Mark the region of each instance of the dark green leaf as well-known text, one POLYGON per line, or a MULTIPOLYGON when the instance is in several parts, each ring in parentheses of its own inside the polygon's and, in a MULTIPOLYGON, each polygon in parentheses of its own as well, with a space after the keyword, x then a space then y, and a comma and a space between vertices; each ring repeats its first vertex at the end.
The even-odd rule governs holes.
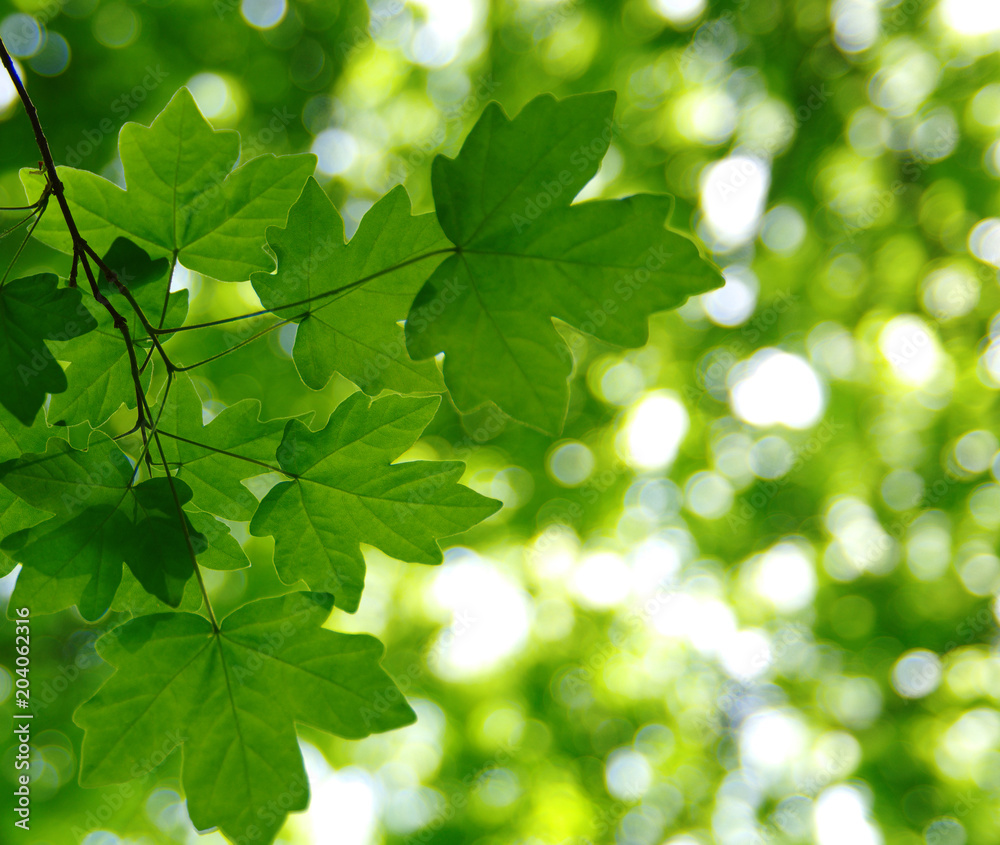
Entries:
MULTIPOLYGON (((77 451, 64 441, 52 438, 45 453, 25 455, 0 467, 0 482, 32 507, 53 514, 53 518, 4 540, 3 546, 10 556, 25 565, 15 587, 16 604, 30 606, 35 613, 50 613, 75 604, 86 619, 96 619, 108 610, 121 579, 123 562, 127 564, 145 588, 173 607, 179 603, 185 581, 193 572, 185 531, 195 535, 193 528, 180 522, 166 479, 150 479, 132 487, 133 468, 127 456, 105 435, 95 432, 87 451, 77 451)), ((181 502, 189 501, 192 492, 182 481, 174 482, 181 502)))
POLYGON ((9 282, 0 287, 0 401, 24 426, 30 426, 44 401, 46 393, 59 393, 67 388, 65 373, 44 341, 72 340, 95 328, 94 320, 83 304, 79 290, 58 287, 58 278, 51 274, 41 274, 9 282))

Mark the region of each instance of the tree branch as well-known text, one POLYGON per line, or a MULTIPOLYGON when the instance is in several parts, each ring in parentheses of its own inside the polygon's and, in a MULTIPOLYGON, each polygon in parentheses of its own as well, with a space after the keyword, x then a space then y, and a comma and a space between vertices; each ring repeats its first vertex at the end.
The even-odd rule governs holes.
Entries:
POLYGON ((144 394, 133 343, 126 319, 102 293, 88 261, 88 254, 94 254, 100 268, 105 269, 103 264, 80 233, 66 199, 64 186, 59 178, 48 141, 42 128, 36 108, 27 92, 4 42, 0 37, 0 60, 7 72, 19 96, 31 124, 37 146, 42 156, 49 189, 58 203, 72 240, 73 250, 73 280, 75 283, 75 269, 81 263, 88 280, 94 297, 112 318, 115 326, 122 335, 128 348, 131 372, 137 398, 138 424, 145 442, 147 420, 144 407, 144 394))

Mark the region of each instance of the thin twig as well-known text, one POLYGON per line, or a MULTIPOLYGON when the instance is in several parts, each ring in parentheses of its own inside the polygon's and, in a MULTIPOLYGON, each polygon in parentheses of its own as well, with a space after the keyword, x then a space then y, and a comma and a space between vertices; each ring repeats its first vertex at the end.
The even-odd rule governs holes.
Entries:
MULTIPOLYGON (((115 326, 123 336, 128 350, 132 377, 139 400, 137 410, 139 427, 144 429, 146 421, 143 405, 144 392, 128 324, 123 316, 102 293, 87 260, 87 252, 93 252, 81 234, 71 212, 65 193, 65 189, 59 177, 49 144, 41 125, 36 108, 27 92, 4 42, 0 37, 0 60, 7 72, 16 90, 31 124, 37 147, 42 156, 48 183, 48 189, 57 200, 72 241, 74 255, 79 257, 90 285, 93 296, 105 309, 112 318, 115 326)), ((98 266, 102 266, 104 262, 99 260, 98 266)))
POLYGON ((5 284, 10 273, 20 257, 24 249, 41 218, 38 214, 26 233, 21 243, 9 263, 0 281, 0 288, 5 284))
POLYGON ((156 336, 156 330, 148 320, 135 298, 125 285, 119 279, 117 273, 110 269, 94 249, 84 242, 83 246, 86 254, 90 256, 106 278, 118 291, 124 297, 138 317, 144 329, 149 336, 164 362, 167 368, 168 372, 172 372, 175 368, 156 336))
POLYGON ((38 209, 33 209, 30 213, 8 228, 0 232, 0 239, 5 238, 29 221, 36 217, 38 213, 38 209))
MULTIPOLYGON (((190 534, 186 514, 183 509, 173 476, 170 470, 160 438, 160 433, 155 426, 152 430, 152 435, 157 447, 175 506, 182 528, 195 575, 199 585, 210 621, 216 634, 221 630, 216 617, 202 576, 200 567, 190 534)), ((150 416, 148 405, 146 405, 146 414, 150 416)))
POLYGON ((81 265, 94 297, 105 309, 124 338, 127 349, 137 402, 137 420, 134 428, 142 434, 143 449, 132 478, 133 483, 144 456, 151 467, 149 431, 157 446, 186 541, 194 572, 203 596, 210 621, 216 634, 220 631, 202 576, 181 501, 159 436, 158 425, 170 387, 174 368, 156 337, 156 331, 147 319, 130 292, 81 234, 72 214, 36 109, 19 76, 5 44, 0 38, 0 60, 7 71, 29 118, 38 148, 42 156, 48 184, 37 204, 44 210, 44 202, 50 193, 56 197, 72 241, 73 253, 71 283, 75 284, 77 270, 81 265), (154 422, 142 386, 139 366, 127 320, 102 293, 90 261, 123 296, 134 310, 167 367, 167 380, 161 407, 154 422))

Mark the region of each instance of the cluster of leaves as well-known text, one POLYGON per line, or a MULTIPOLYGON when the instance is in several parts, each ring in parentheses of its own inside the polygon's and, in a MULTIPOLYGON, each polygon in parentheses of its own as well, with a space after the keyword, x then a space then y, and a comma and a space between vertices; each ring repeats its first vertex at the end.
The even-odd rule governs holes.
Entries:
POLYGON ((229 839, 273 840, 289 810, 305 806, 308 793, 294 726, 297 721, 350 739, 405 725, 414 715, 379 664, 383 646, 370 637, 322 630, 330 609, 357 610, 364 584, 363 543, 404 562, 441 562, 439 542, 492 516, 500 504, 460 484, 461 462, 397 461, 422 436, 445 394, 464 413, 491 403, 520 423, 557 435, 565 418, 572 358, 553 318, 613 343, 634 348, 645 343, 648 318, 722 282, 691 241, 668 227, 670 198, 653 195, 571 204, 607 151, 613 94, 536 98, 512 121, 495 103, 488 106, 455 159, 437 158, 432 171, 436 213, 412 215, 408 193, 398 186, 371 208, 348 243, 338 211, 312 176, 312 155, 261 156, 241 164, 238 134, 213 130, 183 88, 150 126, 126 124, 119 139, 126 189, 80 169, 23 171, 34 237, 74 257, 68 280, 41 274, 0 285, 0 524, 5 568, 23 564, 11 603, 40 615, 74 606, 90 621, 115 608, 135 617, 102 638, 98 651, 117 670, 75 718, 85 732, 80 780, 86 785, 117 784, 137 775, 153 751, 184 746, 183 782, 193 823, 201 829, 218 826, 229 839), (323 390, 336 372, 358 387, 320 429, 307 417, 262 420, 260 403, 246 398, 208 420, 191 371, 207 362, 179 363, 169 343, 176 334, 259 317, 271 321, 244 343, 294 322, 293 360, 306 389, 323 390), (200 569, 232 570, 250 565, 229 527, 234 521, 273 541, 275 569, 286 586, 307 590, 251 603, 217 621, 200 569), (187 323, 187 290, 170 291, 178 264, 219 283, 251 281, 264 310, 200 324, 187 323), (280 478, 259 502, 244 482, 267 473, 280 478), (121 408, 135 412, 135 426, 120 430, 121 408), (91 296, 76 284, 80 266, 91 279, 91 296), (275 797, 295 795, 273 813, 275 797))

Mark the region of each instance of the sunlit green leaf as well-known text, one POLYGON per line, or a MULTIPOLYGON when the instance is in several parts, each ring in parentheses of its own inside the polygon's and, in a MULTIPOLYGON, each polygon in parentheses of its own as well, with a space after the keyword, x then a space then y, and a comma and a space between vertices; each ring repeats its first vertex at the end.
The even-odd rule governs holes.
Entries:
POLYGON ((436 158, 432 183, 443 230, 461 250, 438 267, 417 297, 406 321, 407 348, 419 360, 445 352, 444 379, 458 408, 468 412, 491 401, 518 420, 550 433, 560 432, 567 408, 571 353, 551 322, 554 317, 611 343, 632 347, 643 346, 648 336, 647 319, 652 313, 678 306, 690 296, 721 285, 722 277, 687 238, 665 227, 673 204, 671 197, 638 196, 623 200, 569 204, 594 174, 610 141, 613 94, 574 96, 560 101, 545 95, 534 100, 512 121, 495 104, 487 108, 455 159, 436 158))
POLYGON ((357 608, 364 582, 365 565, 359 544, 373 545, 392 557, 409 562, 431 564, 442 562, 438 539, 463 532, 494 513, 501 504, 458 484, 465 466, 461 463, 416 461, 391 463, 415 442, 435 414, 439 399, 390 396, 371 402, 361 393, 352 394, 339 406, 324 429, 314 433, 298 420, 288 423, 278 455, 282 469, 293 478, 274 487, 263 500, 250 525, 252 535, 275 537, 275 562, 279 575, 288 584, 303 580, 312 588, 334 593, 337 606, 352 612, 357 608))
POLYGON ((277 274, 255 273, 252 282, 265 307, 298 323, 292 357, 306 385, 319 391, 337 371, 373 396, 386 389, 407 393, 441 392, 444 388, 435 362, 416 363, 409 358, 400 326, 418 290, 449 247, 433 214, 412 216, 408 196, 401 186, 394 189, 367 212, 351 242, 345 246, 343 220, 317 183, 311 179, 291 211, 286 228, 269 230, 267 242, 277 257, 277 274))
POLYGON ((322 630, 333 599, 322 594, 294 593, 287 596, 250 603, 227 617, 216 632, 205 618, 182 612, 140 617, 109 633, 99 643, 100 654, 118 670, 76 714, 76 722, 85 729, 80 781, 91 787, 125 782, 149 771, 151 764, 183 745, 183 784, 192 821, 201 830, 217 826, 234 842, 249 836, 270 842, 289 811, 306 807, 309 789, 295 730, 296 722, 352 739, 406 725, 415 717, 379 664, 384 647, 372 637, 322 630))
MULTIPOLYGON (((65 167, 58 168, 79 232, 101 253, 109 248, 116 237, 126 236, 153 256, 176 256, 187 267, 223 281, 243 281, 255 270, 268 268, 269 260, 262 248, 266 226, 281 223, 315 165, 314 155, 259 156, 233 169, 239 157, 240 141, 237 132, 215 131, 202 115, 187 88, 181 88, 149 128, 132 122, 121 129, 119 148, 127 190, 91 172, 65 167)), ((58 208, 53 204, 34 233, 39 239, 63 251, 70 251, 71 242, 58 208)), ((40 193, 44 183, 38 175, 26 170, 21 176, 32 199, 40 193)))

